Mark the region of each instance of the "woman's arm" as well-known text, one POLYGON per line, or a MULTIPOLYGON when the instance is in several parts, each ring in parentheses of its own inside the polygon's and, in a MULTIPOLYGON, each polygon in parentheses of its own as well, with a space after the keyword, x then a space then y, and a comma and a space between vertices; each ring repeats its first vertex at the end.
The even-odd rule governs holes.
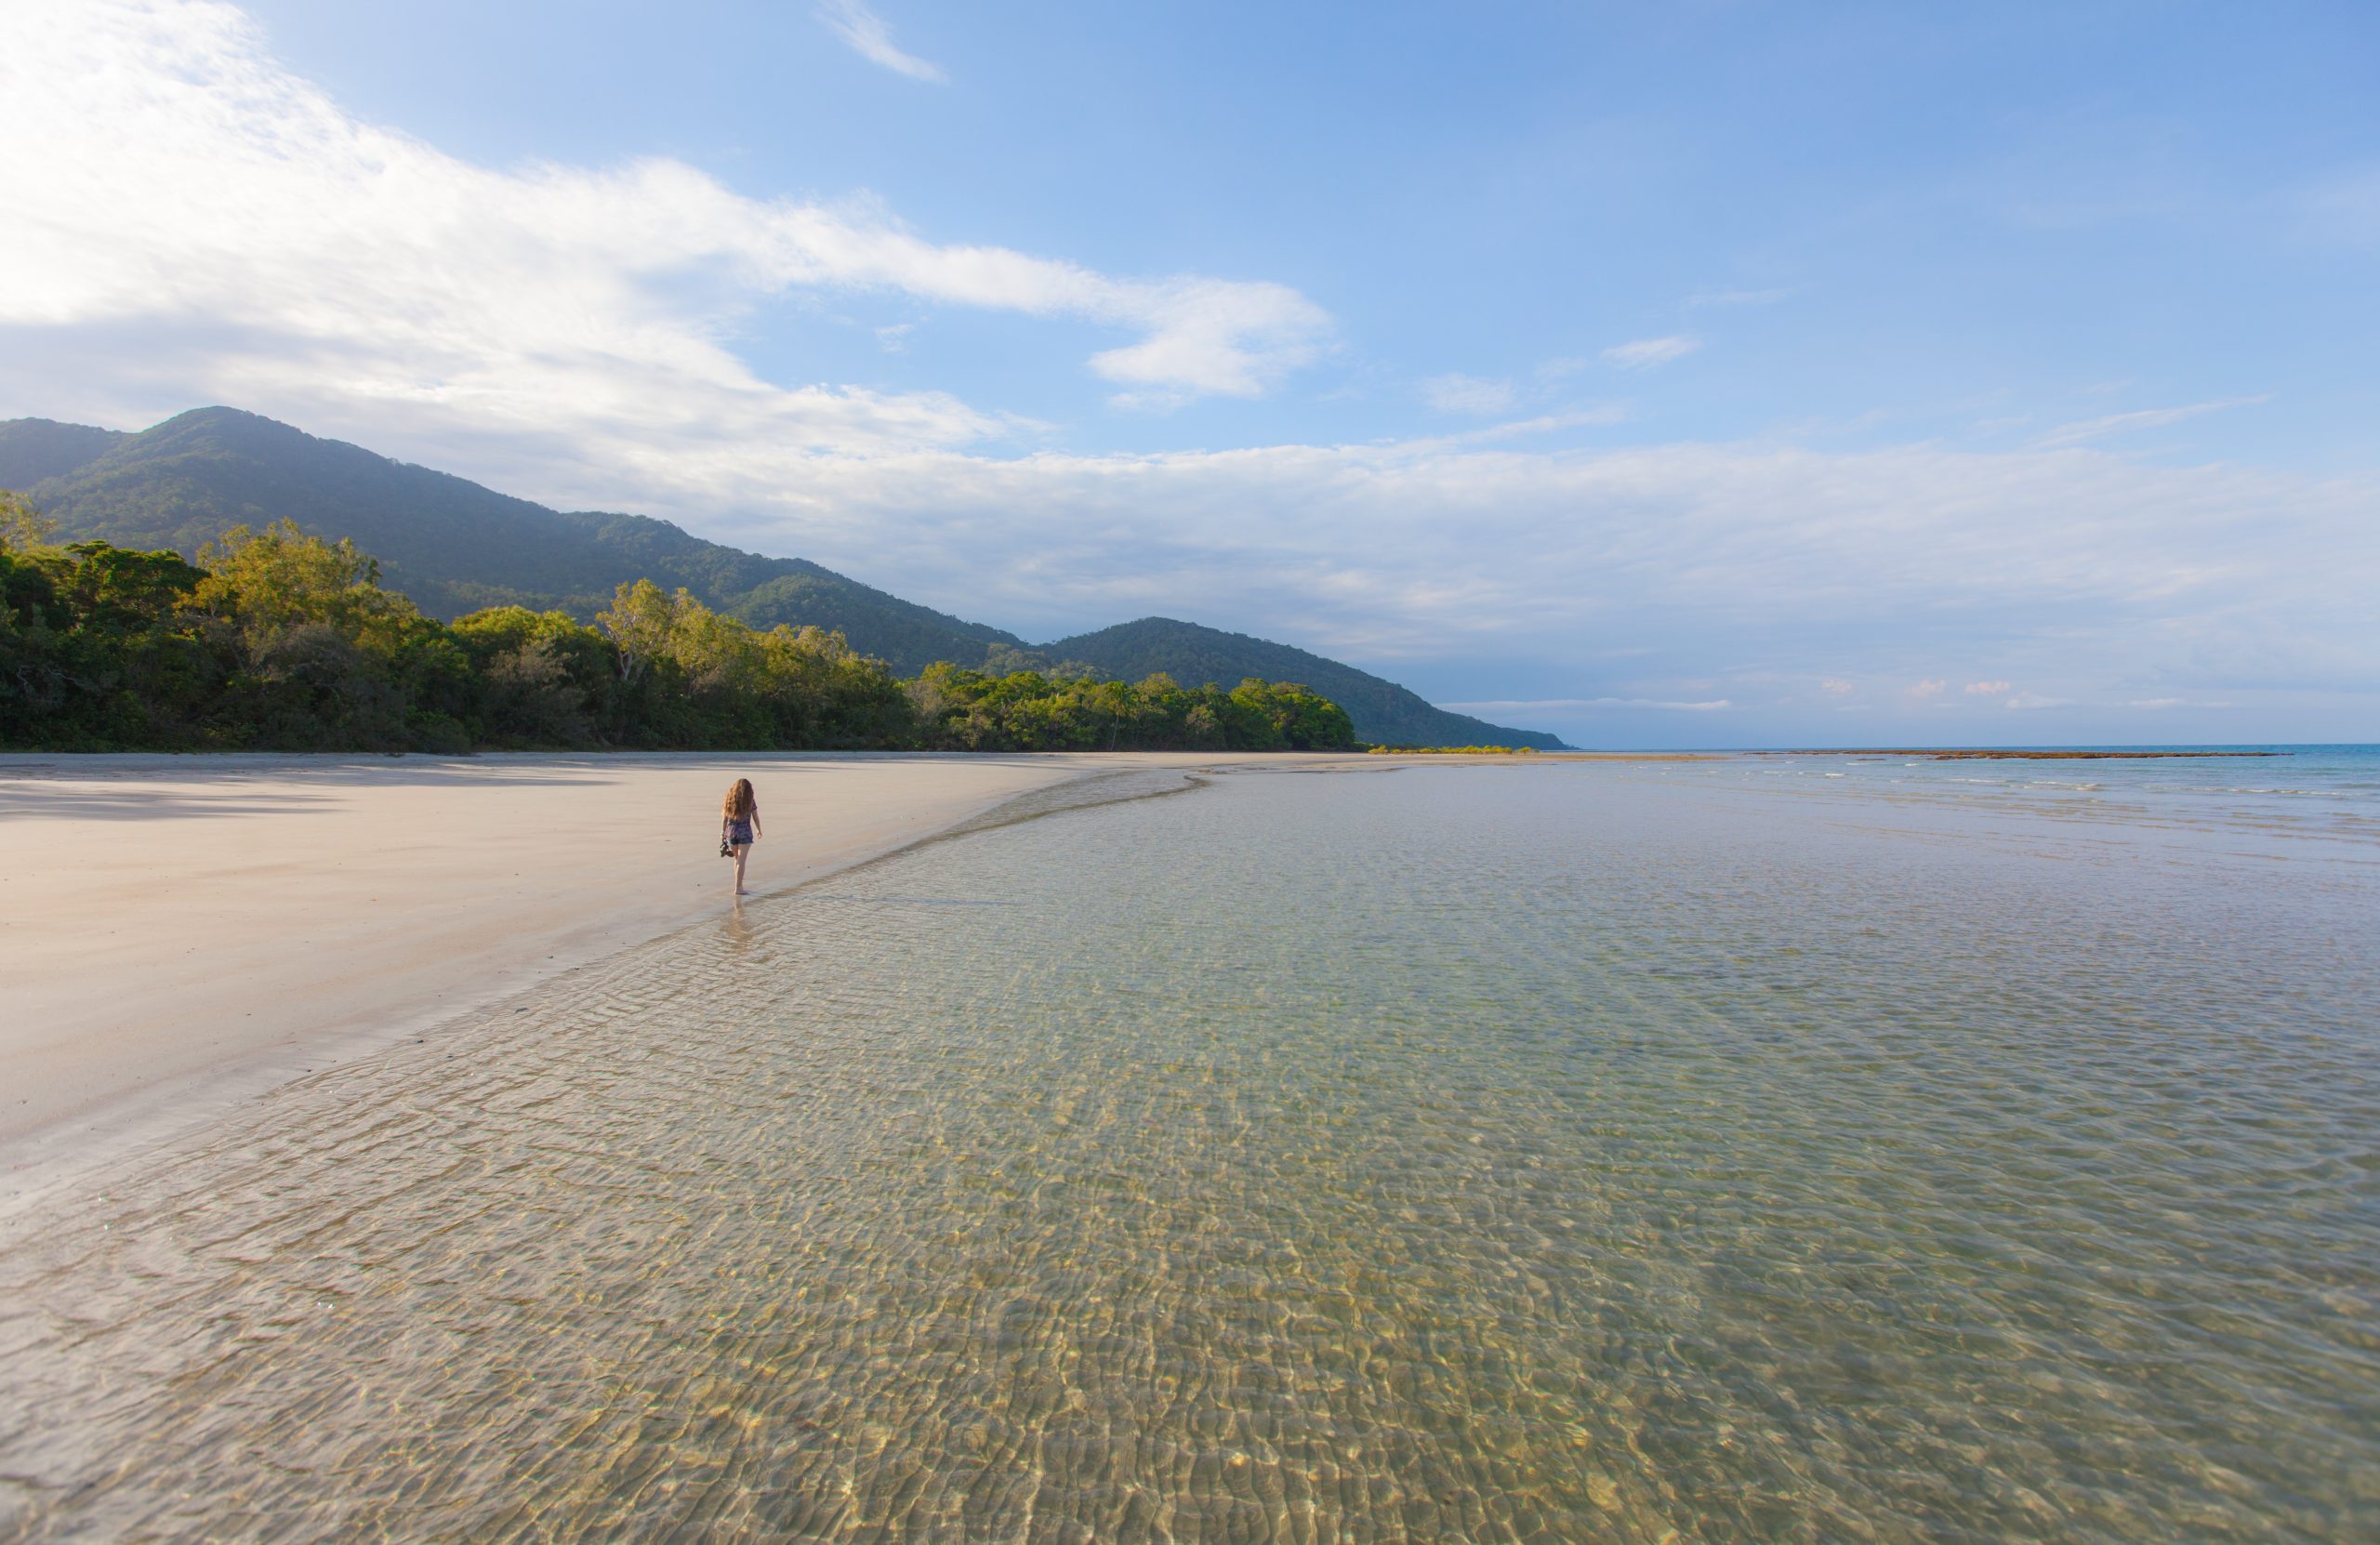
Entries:
POLYGON ((756 839, 763 835, 756 801, 750 814, 753 834, 756 839))

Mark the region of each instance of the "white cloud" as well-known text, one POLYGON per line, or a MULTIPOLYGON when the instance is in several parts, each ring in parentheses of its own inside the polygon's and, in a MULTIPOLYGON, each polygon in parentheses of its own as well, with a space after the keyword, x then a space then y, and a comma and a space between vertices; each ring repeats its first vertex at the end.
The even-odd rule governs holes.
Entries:
POLYGON ((725 346, 751 310, 804 291, 902 295, 928 302, 1085 320, 1138 337, 1092 356, 1091 369, 1127 390, 1255 396, 1317 353, 1330 327, 1321 310, 1288 286, 1190 276, 1128 280, 1005 248, 932 244, 866 198, 829 204, 746 198, 683 163, 653 158, 601 169, 548 165, 493 170, 354 118, 273 59, 245 16, 213 4, 77 5, 34 0, 12 12, 10 46, 0 54, 0 140, 13 237, 0 245, 0 324, 20 351, 39 351, 42 332, 126 339, 125 370, 246 406, 301 401, 318 416, 460 414, 487 432, 637 432, 638 425, 681 436, 858 452, 972 442, 999 433, 999 420, 938 391, 880 395, 824 384, 780 386, 761 379, 725 346))
POLYGON ((1838 678, 1830 678, 1820 681, 1821 690, 1831 695, 1843 696, 1852 693, 1855 690, 1854 684, 1849 680, 1838 678))
POLYGON ((1451 373, 1423 381, 1422 393, 1432 407, 1443 412, 1460 412, 1486 416, 1509 411, 1515 400, 1515 390, 1511 381, 1483 378, 1451 373))
POLYGON ((1762 289, 1723 289, 1699 291, 1689 297, 1686 304, 1693 308, 1755 306, 1773 304, 1788 297, 1793 293, 1793 289, 1781 287, 1762 289))
POLYGON ((1623 368, 1637 369, 1656 367, 1675 361, 1700 348, 1699 340, 1685 336, 1671 336, 1636 340, 1614 346, 1602 350, 1603 358, 1623 368))
POLYGON ((823 462, 803 469, 770 547, 900 576, 903 592, 1028 632, 1052 632, 1151 612, 1194 617, 1377 661, 1482 656, 1574 659, 1620 644, 1654 644, 1666 674, 1708 676, 1741 704, 1740 672, 1801 670, 1845 647, 2021 658, 2045 690, 2117 695, 2116 681, 2159 667, 2198 674, 2380 676, 2380 643, 2363 599, 2380 578, 2380 490, 2221 469, 2155 469, 2090 453, 1979 455, 1923 446, 1849 454, 1701 444, 1548 452, 1428 442, 1087 457, 1049 454, 1002 461, 943 454, 823 462))
POLYGON ((2036 448, 2054 449, 2088 442, 2113 435, 2166 426, 2229 408, 2268 402, 2269 394, 2209 402, 2160 409, 2138 410, 2069 423, 2049 431, 2035 442, 2036 448))
MULTIPOLYGON (((1585 362, 1555 358, 1539 365, 1526 383, 1500 377, 1482 377, 1458 373, 1430 377, 1420 384, 1422 398, 1436 411, 1488 416, 1506 413, 1524 403, 1543 403, 1556 395, 1559 381, 1585 367, 1585 362)), ((1606 403, 1541 413, 1528 419, 1488 429, 1464 431, 1443 442, 1543 432, 1554 429, 1623 421, 1629 415, 1624 403, 1606 403)))
POLYGON ((1924 679, 1906 689, 1907 693, 1913 698, 1924 700, 1938 695, 1946 689, 1947 682, 1940 679, 1924 679))
POLYGON ((2075 706, 2072 699, 2047 696, 2028 693, 2022 693, 2010 696, 2004 703, 2005 707, 2015 710, 2032 710, 2068 707, 2075 706))
POLYGON ((888 26, 864 0, 823 0, 817 13, 820 20, 862 56, 890 70, 917 80, 936 84, 945 84, 948 77, 941 67, 899 49, 892 41, 888 26))
POLYGON ((1964 693, 1971 695, 2004 695, 2012 691, 2011 683, 2005 680, 1980 680, 1966 684, 1964 689, 1964 693))
POLYGON ((1629 414, 1623 405, 1607 403, 1548 414, 1403 442, 1408 450, 1428 446, 1448 450, 1546 435, 1571 429, 1611 426, 1628 421, 1629 414))

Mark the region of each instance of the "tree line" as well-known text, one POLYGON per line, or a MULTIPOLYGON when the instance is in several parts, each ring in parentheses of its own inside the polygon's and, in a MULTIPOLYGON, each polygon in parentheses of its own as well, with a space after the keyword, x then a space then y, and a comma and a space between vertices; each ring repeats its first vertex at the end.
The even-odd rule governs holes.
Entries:
POLYGON ((0 748, 52 750, 304 750, 464 752, 478 749, 1174 749, 1246 751, 1351 748, 1356 745, 1346 712, 1302 686, 1248 679, 1235 688, 1181 686, 1162 674, 1133 683, 933 665, 907 681, 833 632, 782 625, 763 630, 645 580, 621 586, 591 627, 564 613, 502 605, 441 623, 381 583, 377 563, 349 541, 326 542, 284 522, 261 531, 235 527, 189 561, 174 551, 137 551, 93 540, 62 545, 21 497, 0 493, 0 748))

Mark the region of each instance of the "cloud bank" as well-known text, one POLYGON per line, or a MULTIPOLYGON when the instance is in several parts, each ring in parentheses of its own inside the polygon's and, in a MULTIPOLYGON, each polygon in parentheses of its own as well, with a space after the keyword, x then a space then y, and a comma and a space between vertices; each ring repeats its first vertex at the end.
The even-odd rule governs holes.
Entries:
POLYGON ((0 52, 0 134, 14 233, 0 248, 0 328, 139 328, 232 402, 330 388, 346 403, 443 407, 489 424, 536 432, 571 415, 588 426, 656 421, 825 451, 965 444, 998 434, 1000 420, 936 392, 887 397, 827 386, 778 387, 758 377, 723 342, 751 310, 801 291, 895 293, 928 302, 1091 322, 1127 337, 1088 361, 1095 374, 1129 390, 1186 397, 1260 394, 1316 353, 1330 327, 1325 312, 1289 286, 1190 275, 1134 280, 999 247, 934 244, 864 197, 832 204, 746 198, 688 165, 656 157, 609 167, 483 168, 353 117, 275 62, 245 16, 217 4, 75 5, 34 0, 13 15, 10 48, 0 52))

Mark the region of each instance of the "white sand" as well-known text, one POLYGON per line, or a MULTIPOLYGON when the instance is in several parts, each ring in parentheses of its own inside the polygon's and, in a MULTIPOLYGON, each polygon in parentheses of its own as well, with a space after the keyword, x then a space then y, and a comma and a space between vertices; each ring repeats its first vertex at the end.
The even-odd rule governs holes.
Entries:
POLYGON ((734 775, 755 779, 764 829, 747 882, 762 896, 903 847, 1024 792, 1119 765, 1198 767, 1214 759, 1190 757, 787 755, 774 756, 488 756, 463 759, 238 756, 0 757, 0 1195, 18 1195, 130 1142, 195 1124, 274 1084, 430 1026, 557 972, 730 909, 730 865, 717 855, 719 797, 734 775))

